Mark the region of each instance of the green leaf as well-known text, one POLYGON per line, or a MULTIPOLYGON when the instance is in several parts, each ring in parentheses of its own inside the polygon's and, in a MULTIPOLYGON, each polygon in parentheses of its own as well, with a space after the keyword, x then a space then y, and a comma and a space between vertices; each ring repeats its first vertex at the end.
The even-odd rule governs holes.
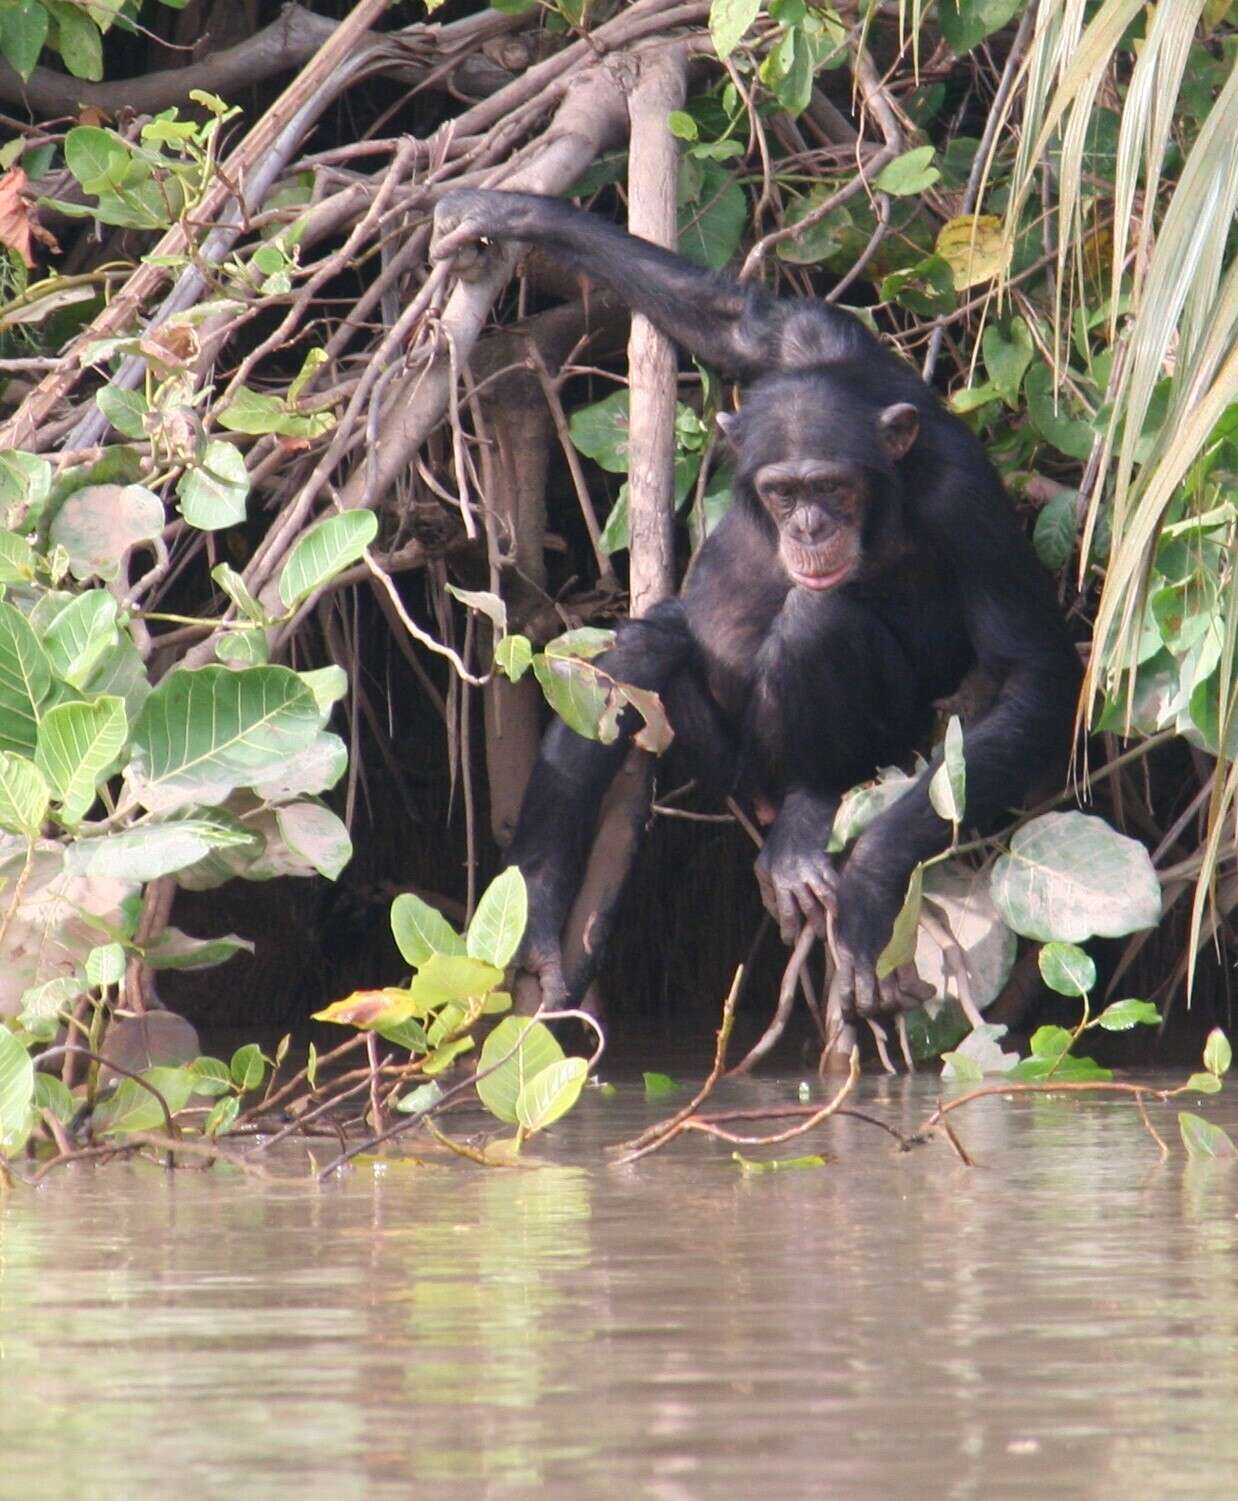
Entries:
POLYGON ((97 838, 78 839, 68 849, 65 859, 66 871, 93 877, 145 882, 191 867, 216 849, 259 850, 261 839, 224 814, 150 823, 97 838))
POLYGON ((38 837, 48 809, 50 794, 46 782, 37 768, 24 757, 3 750, 0 754, 0 828, 33 839, 38 837))
POLYGON ((352 857, 353 849, 347 826, 328 808, 313 802, 298 802, 276 808, 276 822, 280 833, 288 847, 329 880, 335 881, 352 857))
POLYGON ((216 967, 242 952, 254 953, 255 943, 232 933, 210 938, 195 938, 170 924, 163 929, 158 938, 144 948, 143 959, 154 970, 196 971, 216 967))
POLYGON ((28 79, 47 38, 49 23, 48 11, 36 0, 17 0, 17 3, 0 9, 0 53, 24 80, 28 79))
POLYGON ((15 1035, 0 1022, 0 1154, 11 1156, 23 1147, 32 1127, 31 1107, 34 1099, 34 1069, 32 1057, 15 1035))
POLYGON ((412 893, 402 893, 393 900, 390 916, 392 932, 402 957, 415 968, 420 968, 435 954, 463 956, 467 953, 465 941, 438 911, 412 893))
POLYGON ((266 1074, 266 1061, 258 1045, 252 1043, 244 1045, 235 1051, 230 1061, 229 1067, 232 1081, 242 1093, 250 1091, 260 1086, 266 1074))
POLYGON ((446 587, 451 596, 467 607, 477 611, 487 617, 498 634, 503 635, 507 628, 507 610, 504 601, 491 591, 467 590, 448 583, 446 587))
POLYGON ((1070 415, 1075 408, 1073 400, 1065 389, 1054 393, 1052 371, 1044 361, 1036 361, 1027 372, 1023 387, 1029 415, 1033 425, 1043 438, 1065 455, 1080 460, 1086 460, 1090 455, 1095 434, 1087 421, 1070 415))
POLYGON ((679 1087, 676 1081, 670 1076, 664 1073, 655 1071, 644 1071, 643 1076, 643 1081, 646 1098, 651 1099, 667 1095, 676 1091, 679 1087))
POLYGON ((41 633, 54 673, 75 688, 84 688, 101 662, 119 641, 116 600, 106 589, 94 588, 70 600, 41 633))
POLYGON ((200 530, 211 531, 239 524, 245 520, 249 483, 244 457, 233 444, 215 440, 208 443, 198 464, 186 469, 177 484, 181 513, 187 522, 200 530))
POLYGON ((934 146, 926 145, 907 151, 887 164, 876 177, 874 185, 877 190, 895 196, 910 196, 923 192, 940 178, 940 171, 932 165, 934 146))
POLYGON ((241 1109, 241 1098, 237 1095, 230 1095, 219 1099, 207 1116, 203 1126, 204 1134, 209 1137, 218 1137, 229 1133, 235 1123, 241 1109))
POLYGON ((943 759, 930 781, 929 791, 931 804, 940 817, 952 823, 956 830, 963 819, 966 803, 966 774, 963 737, 961 722, 957 715, 950 715, 943 743, 943 759))
POLYGON ((194 1093, 213 1097, 217 1097, 232 1093, 233 1085, 231 1073, 228 1065, 218 1058, 203 1055, 197 1058, 187 1065, 193 1084, 194 1093))
POLYGON ((970 52, 986 37, 1006 25, 1020 9, 1022 0, 938 0, 937 17, 943 37, 954 51, 960 55, 970 52))
POLYGON ((293 547, 280 575, 279 595, 286 608, 292 609, 341 571, 359 559, 378 533, 378 517, 370 510, 352 510, 327 517, 307 530, 293 547))
POLYGON ((1093 1060, 1085 1057, 1066 1056, 1057 1058, 1035 1057, 1021 1061, 1009 1071, 1008 1079, 1018 1082, 1054 1082, 1095 1083, 1106 1082, 1112 1079, 1112 1071, 1102 1067, 1093 1060))
POLYGON ((160 536, 165 522, 164 509, 159 497, 142 485, 97 484, 83 487, 67 499, 52 521, 50 535, 52 543, 65 548, 73 575, 81 580, 96 575, 108 582, 119 576, 121 562, 131 548, 160 536))
POLYGON ((58 48, 67 69, 75 77, 94 82, 101 81, 103 74, 102 40, 98 26, 92 18, 74 5, 55 0, 44 0, 58 25, 58 48))
POLYGON ((958 1083, 971 1083, 986 1075, 1007 1075, 1018 1061, 1017 1054, 1002 1050, 1001 1043, 1008 1030, 1003 1024, 986 1023, 972 1029, 955 1050, 943 1054, 942 1077, 958 1083))
POLYGON ((235 787, 250 786, 276 775, 289 759, 307 748, 319 734, 317 706, 311 691, 297 674, 284 667, 266 666, 231 671, 220 666, 174 670, 153 689, 134 727, 132 771, 138 780, 137 796, 151 810, 167 809, 191 802, 218 803, 235 787))
POLYGON ((823 1167, 828 1165, 827 1159, 820 1155, 807 1155, 795 1158, 762 1160, 749 1159, 738 1152, 733 1152, 732 1158, 744 1176, 757 1176, 779 1171, 823 1167))
POLYGON ((502 1122, 518 1123, 517 1102, 527 1081, 551 1066, 564 1060, 563 1051, 547 1026, 530 1018, 509 1016, 498 1023, 483 1044, 477 1066, 479 1076, 496 1064, 495 1071, 478 1078, 475 1087, 484 1106, 502 1122))
POLYGON ((422 964, 408 987, 408 992, 415 1004, 418 1015, 454 1002, 466 1002, 483 997, 496 988, 502 979, 502 971, 484 961, 472 957, 433 953, 422 964))
POLYGON ((902 966, 913 961, 916 947, 916 937, 922 901, 924 866, 918 862, 910 876, 904 901, 895 919, 890 940, 878 956, 875 967, 878 978, 884 978, 902 966))
POLYGON ((520 680, 533 662, 533 648, 528 638, 522 634, 508 635, 496 644, 494 650, 494 662, 496 669, 502 672, 513 683, 520 680))
POLYGON ((121 389, 115 386, 105 386, 96 392, 95 398, 98 408, 118 433, 127 438, 141 441, 147 436, 144 419, 149 409, 144 395, 141 391, 121 389))
POLYGON ((333 664, 321 668, 302 671, 298 674, 314 695, 320 718, 320 724, 325 725, 335 704, 341 700, 348 691, 349 681, 348 675, 342 667, 333 664))
POLYGON ((942 1065, 941 1078, 961 1086, 983 1083, 984 1072, 980 1064, 975 1060, 956 1051, 947 1051, 941 1055, 942 1065))
POLYGON ((77 1102, 68 1088, 57 1076, 36 1070, 33 1105, 37 1111, 48 1110, 65 1125, 73 1119, 77 1109, 77 1102))
POLYGON ((1046 814, 1029 822, 1013 836, 1009 853, 997 859, 990 879, 993 899, 1005 922, 1021 935, 1034 939, 1079 942, 1095 936, 1114 937, 1155 925, 1161 914, 1161 887, 1146 850, 1136 841, 1118 834, 1100 819, 1074 812, 1046 814))
POLYGON ((277 774, 254 785, 255 792, 262 799, 271 802, 282 802, 292 798, 322 794, 335 786, 347 768, 347 749, 339 736, 329 732, 320 732, 306 749, 288 758, 277 774))
POLYGON ((129 157, 128 147, 115 133, 97 126, 78 126, 69 130, 64 139, 64 153, 66 165, 82 187, 110 173, 115 163, 127 161, 129 157))
POLYGON ((693 163, 700 169, 699 187, 693 193, 684 188, 687 162, 681 162, 678 226, 679 254, 693 263, 716 271, 724 268, 738 249, 748 222, 748 203, 742 187, 724 168, 714 162, 693 163))
POLYGON ((544 1129, 567 1113, 577 1101, 588 1076, 588 1060, 574 1057, 552 1063, 528 1080, 521 1089, 515 1105, 517 1121, 529 1135, 544 1129))
POLYGON ((1096 966, 1088 954, 1072 943, 1066 942, 1048 942, 1041 948, 1038 959, 1041 976, 1049 988, 1062 995, 1074 997, 1085 997, 1096 984, 1096 966))
POLYGON ((1183 1142, 1189 1156, 1209 1158, 1228 1159, 1238 1156, 1238 1150, 1231 1139, 1223 1129, 1189 1112, 1179 1112, 1178 1119, 1183 1142))
POLYGON ((51 489, 51 466, 48 460, 32 454, 0 451, 0 508, 17 511, 38 510, 46 499, 51 489))
POLYGON ((95 800, 98 786, 117 768, 129 734, 123 699, 105 694, 90 702, 67 703, 48 710, 40 722, 34 761, 46 780, 54 798, 61 803, 61 818, 71 826, 81 821, 95 800))
POLYGON ((126 954, 123 945, 118 942, 112 942, 93 948, 86 957, 85 972, 87 982, 93 988, 118 985, 124 977, 126 968, 126 954))
POLYGON ((689 142, 696 142, 699 136, 699 129, 696 121, 691 115, 679 110, 672 110, 667 117, 667 128, 675 138, 689 142))
POLYGON ((397 1102, 395 1108, 398 1113, 409 1114, 420 1114, 429 1111, 443 1098, 444 1091, 435 1081, 419 1086, 400 1098, 397 1102))
POLYGON ((527 892, 524 877, 518 868, 512 866, 495 878, 483 894, 466 934, 466 950, 470 956, 486 961, 503 971, 513 958, 523 937, 527 920, 527 892))
POLYGON ((714 46, 719 59, 725 60, 740 42, 755 20, 760 8, 760 0, 712 0, 709 17, 709 27, 714 46))
POLYGON ((1161 1020, 1159 1011, 1153 1003, 1137 999, 1124 999, 1109 1005, 1097 1018, 1097 1024, 1103 1029, 1109 1031, 1125 1031, 1139 1024, 1150 1025, 1158 1025, 1161 1020))
POLYGON ((1051 1062, 1069 1053, 1074 1041, 1073 1034, 1066 1028, 1055 1025, 1045 1025, 1036 1029, 1030 1040, 1030 1048, 1033 1057, 1051 1062))
POLYGON ((29 756, 33 755, 36 744, 40 709, 51 690, 52 672, 49 658, 25 617, 14 606, 0 601, 0 748, 29 756))
POLYGON ((1222 1081, 1216 1076, 1210 1073, 1198 1072, 1191 1075, 1186 1082, 1185 1088, 1200 1093, 1209 1095, 1218 1093, 1223 1089, 1222 1081))
POLYGON ((1078 495, 1074 490, 1063 490, 1056 495, 1042 508, 1037 517, 1033 533, 1033 545, 1040 560, 1047 569, 1055 572, 1066 566, 1074 553, 1077 523, 1078 495))
POLYGON ((533 666, 535 675, 551 708, 579 735, 595 740, 600 739, 599 726, 608 704, 610 683, 600 679, 590 663, 575 657, 553 654, 548 650, 534 658, 533 666))
MULTIPOLYGON (((157 1130, 165 1125, 164 1111, 155 1095, 136 1080, 124 1078, 115 1093, 96 1108, 92 1121, 94 1135, 116 1135, 130 1132, 157 1130)), ((141 1078, 163 1097, 170 1113, 174 1115, 186 1105, 193 1090, 192 1075, 187 1067, 156 1066, 142 1072, 141 1078)))
POLYGON ((629 395, 627 388, 613 392, 602 400, 574 411, 569 421, 569 434, 575 448, 608 472, 627 473, 628 464, 629 395))
POLYGON ((11 532, 0 532, 0 584, 25 584, 33 579, 37 570, 37 555, 27 541, 11 532))
POLYGON ((1232 1063, 1232 1049, 1227 1037, 1221 1029, 1213 1027, 1207 1038, 1203 1056, 1204 1065, 1208 1072, 1220 1077, 1227 1073, 1232 1063))
POLYGON ((236 607, 241 617, 257 624, 265 624, 269 620, 266 612, 250 592, 242 577, 228 564, 222 563, 215 566, 211 571, 211 577, 236 607))
POLYGON ((999 326, 991 323, 986 326, 982 338, 982 346, 986 369, 994 387, 1009 407, 1016 408, 1019 404, 1019 394, 1024 375, 1033 358, 1034 348, 1028 327, 1023 317, 1015 316, 1010 320, 1008 337, 999 326))

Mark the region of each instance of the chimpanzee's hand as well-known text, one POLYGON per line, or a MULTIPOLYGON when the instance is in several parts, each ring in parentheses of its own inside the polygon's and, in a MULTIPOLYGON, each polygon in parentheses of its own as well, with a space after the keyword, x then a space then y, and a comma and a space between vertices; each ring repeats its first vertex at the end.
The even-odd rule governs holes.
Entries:
POLYGON ((499 192, 463 188, 450 190, 439 200, 435 209, 429 253, 431 261, 449 263, 453 272, 463 280, 477 280, 486 274, 494 262, 494 238, 510 235, 504 201, 513 196, 499 192))
POLYGON ((835 912, 838 877, 831 859, 824 851, 824 838, 818 843, 804 843, 793 822, 780 818, 770 830, 761 853, 755 863, 755 871, 764 906, 779 925, 780 936, 787 945, 794 944, 805 919, 822 940, 826 935, 826 912, 835 912))
POLYGON ((529 975, 536 979, 540 990, 540 1006, 545 1009, 561 1009, 570 1003, 563 971, 561 949, 556 941, 538 940, 529 935, 516 958, 516 976, 529 975))
POLYGON ((887 945, 905 894, 896 888, 884 891, 864 879, 863 875, 847 865, 839 885, 837 918, 833 934, 837 969, 831 986, 830 999, 848 1019, 906 1012, 916 1009, 935 994, 934 988, 921 980, 912 962, 879 979, 876 969, 878 956, 887 945))

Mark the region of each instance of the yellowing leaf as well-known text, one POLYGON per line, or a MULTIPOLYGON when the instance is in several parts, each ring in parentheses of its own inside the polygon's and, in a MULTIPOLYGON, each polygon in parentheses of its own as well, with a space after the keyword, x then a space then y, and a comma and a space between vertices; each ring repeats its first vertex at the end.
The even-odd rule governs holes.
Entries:
POLYGON ((1003 240, 1000 217, 993 215, 969 214, 955 217, 944 224, 937 237, 935 251, 951 268, 955 290, 960 290, 991 279, 1006 266, 1011 249, 1003 240))

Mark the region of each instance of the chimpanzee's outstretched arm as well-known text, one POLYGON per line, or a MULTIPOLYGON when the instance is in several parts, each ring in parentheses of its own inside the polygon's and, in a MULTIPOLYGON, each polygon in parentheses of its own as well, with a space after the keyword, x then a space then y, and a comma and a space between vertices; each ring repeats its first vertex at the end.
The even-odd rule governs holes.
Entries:
POLYGON ((820 365, 866 353, 888 358, 856 318, 827 304, 802 301, 780 302, 758 288, 747 288, 731 277, 707 270, 557 198, 489 190, 455 189, 442 196, 436 208, 431 259, 451 261, 458 274, 467 277, 484 264, 487 241, 518 241, 537 245, 570 270, 580 273, 615 292, 632 310, 640 312, 689 353, 740 381, 774 370, 820 365))

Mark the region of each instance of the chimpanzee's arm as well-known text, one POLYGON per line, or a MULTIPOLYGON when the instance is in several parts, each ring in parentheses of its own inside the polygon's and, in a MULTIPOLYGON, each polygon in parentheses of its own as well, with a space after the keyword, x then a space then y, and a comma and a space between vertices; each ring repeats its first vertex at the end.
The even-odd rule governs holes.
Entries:
MULTIPOLYGON (((1081 670, 1049 581, 1018 524, 1000 484, 977 445, 973 462, 967 462, 969 434, 949 434, 958 439, 959 467, 946 469, 925 465, 916 513, 938 552, 951 562, 976 659, 1000 684, 994 704, 964 732, 967 825, 989 826, 1019 804, 1041 775, 1061 773, 1066 763, 1081 670)), ((838 982, 846 1009, 867 1012, 882 1004, 872 964, 886 943, 914 864, 943 850, 950 840, 950 826, 931 807, 927 771, 915 787, 881 816, 859 839, 843 870, 838 897, 837 937, 841 961, 838 982)), ((953 421, 943 414, 930 419, 942 427, 932 435, 939 446, 953 421)))
POLYGON ((707 270, 555 197, 459 188, 444 195, 437 205, 430 257, 451 262, 459 275, 476 275, 489 241, 519 241, 539 246, 560 263, 610 289, 635 311, 642 313, 685 350, 728 375, 742 380, 774 370, 819 365, 865 353, 889 359, 856 318, 827 304, 802 301, 780 302, 760 289, 744 287, 733 278, 707 270))

